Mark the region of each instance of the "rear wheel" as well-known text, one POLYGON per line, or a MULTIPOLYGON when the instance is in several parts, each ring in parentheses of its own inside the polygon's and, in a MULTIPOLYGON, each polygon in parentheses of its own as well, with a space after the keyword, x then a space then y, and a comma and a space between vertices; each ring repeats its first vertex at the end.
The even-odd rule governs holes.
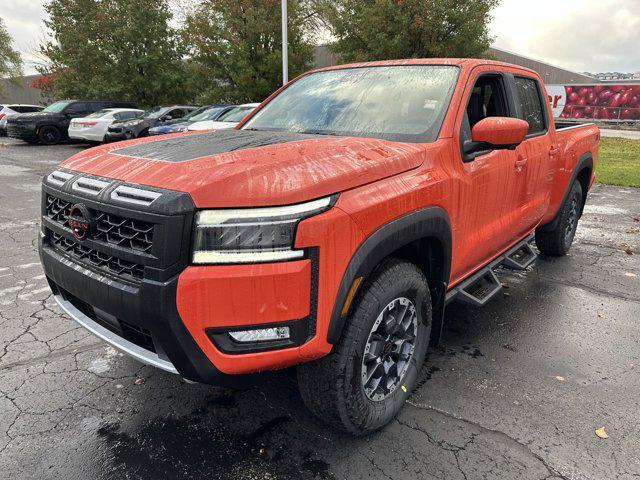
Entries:
POLYGON ((568 196, 563 204, 558 222, 553 230, 544 231, 540 229, 536 230, 535 235, 535 241, 538 248, 543 254, 551 256, 563 256, 568 252, 572 244, 576 231, 582 208, 583 194, 581 184, 576 180, 572 186, 568 196))
POLYGON ((414 264, 394 259, 383 261, 361 291, 348 319, 342 337, 329 355, 319 360, 298 367, 298 381, 302 397, 311 411, 324 421, 356 435, 363 435, 382 428, 397 415, 413 388, 427 350, 431 327, 431 301, 427 282, 421 271, 414 264))
POLYGON ((54 145, 60 142, 61 138, 61 134, 60 130, 56 127, 52 126, 45 126, 40 129, 38 136, 39 141, 43 144, 48 145, 54 145))

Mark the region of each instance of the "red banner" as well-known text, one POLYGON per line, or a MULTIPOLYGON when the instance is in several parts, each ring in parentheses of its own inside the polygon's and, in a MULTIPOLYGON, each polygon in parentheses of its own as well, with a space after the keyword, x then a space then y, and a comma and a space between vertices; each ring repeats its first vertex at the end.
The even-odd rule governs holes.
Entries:
POLYGON ((640 120, 640 85, 619 85, 597 84, 595 85, 572 86, 552 85, 547 86, 550 101, 555 118, 579 118, 628 121, 640 120))

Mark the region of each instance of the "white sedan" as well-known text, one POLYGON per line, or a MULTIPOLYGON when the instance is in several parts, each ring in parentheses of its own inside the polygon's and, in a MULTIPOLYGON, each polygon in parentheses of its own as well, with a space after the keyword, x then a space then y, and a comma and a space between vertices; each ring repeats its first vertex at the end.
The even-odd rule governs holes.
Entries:
POLYGON ((233 128, 261 103, 248 103, 237 106, 230 110, 214 121, 211 120, 196 122, 189 126, 188 131, 200 131, 224 129, 229 129, 233 128))
POLYGON ((144 113, 144 110, 125 108, 112 108, 100 110, 86 117, 72 119, 68 130, 70 139, 101 143, 103 141, 108 128, 113 122, 120 122, 133 119, 144 113))

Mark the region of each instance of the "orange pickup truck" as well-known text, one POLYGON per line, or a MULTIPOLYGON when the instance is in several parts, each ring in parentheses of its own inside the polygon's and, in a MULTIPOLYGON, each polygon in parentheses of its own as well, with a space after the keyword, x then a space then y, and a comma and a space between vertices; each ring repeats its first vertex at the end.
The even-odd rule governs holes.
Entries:
POLYGON ((62 163, 43 179, 40 256, 55 299, 67 314, 102 339, 139 360, 197 382, 225 385, 247 382, 258 372, 297 365, 300 392, 308 407, 322 419, 357 435, 380 429, 392 419, 410 394, 430 343, 439 342, 446 303, 456 300, 482 306, 501 289, 494 268, 527 269, 539 252, 559 257, 569 250, 594 176, 600 132, 593 124, 560 128, 553 120, 541 79, 535 72, 517 66, 485 60, 457 59, 417 59, 347 65, 306 72, 273 94, 233 130, 174 135, 106 145, 81 152, 62 163))

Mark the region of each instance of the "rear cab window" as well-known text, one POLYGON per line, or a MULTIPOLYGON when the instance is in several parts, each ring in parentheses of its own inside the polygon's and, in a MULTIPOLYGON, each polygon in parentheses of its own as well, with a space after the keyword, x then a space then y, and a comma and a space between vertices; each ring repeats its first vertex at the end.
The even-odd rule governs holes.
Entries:
POLYGON ((544 105, 542 91, 537 80, 529 77, 515 76, 514 79, 516 92, 517 96, 516 101, 518 109, 518 117, 529 123, 529 135, 535 135, 544 133, 547 129, 547 122, 544 109, 544 105))

